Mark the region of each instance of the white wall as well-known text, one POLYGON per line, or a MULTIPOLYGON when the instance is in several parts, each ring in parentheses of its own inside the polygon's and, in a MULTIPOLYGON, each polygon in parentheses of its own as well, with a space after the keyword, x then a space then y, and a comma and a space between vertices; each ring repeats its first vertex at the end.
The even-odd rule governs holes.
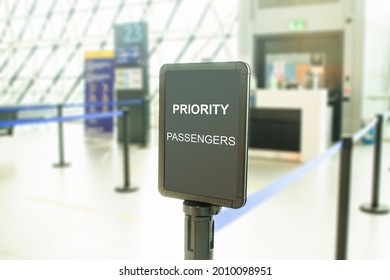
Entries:
MULTIPOLYGON (((294 33, 289 30, 289 23, 293 20, 304 20, 307 24, 307 32, 325 31, 334 30, 343 30, 344 26, 343 16, 344 6, 343 1, 334 3, 300 6, 259 9, 255 0, 239 1, 239 51, 241 56, 251 58, 253 63, 253 38, 257 35, 294 33)), ((352 0, 343 0, 347 2, 352 0)))
POLYGON ((367 119, 371 118, 376 114, 389 110, 390 96, 390 0, 365 0, 365 35, 364 46, 363 89, 362 118, 367 119))
POLYGON ((278 8, 256 9, 255 30, 256 34, 271 34, 291 32, 288 27, 290 22, 293 20, 304 20, 307 24, 307 32, 319 31, 340 30, 344 27, 343 23, 342 2, 337 2, 335 3, 319 4, 313 5, 284 7, 278 8))
POLYGON ((363 70, 364 55, 365 21, 365 0, 344 0, 344 16, 351 19, 351 23, 345 24, 344 29, 344 75, 343 86, 344 90, 348 89, 348 93, 349 101, 343 103, 343 116, 342 125, 344 133, 353 133, 360 129, 362 122, 362 112, 364 75, 363 70), (347 77, 350 81, 345 81, 347 77))

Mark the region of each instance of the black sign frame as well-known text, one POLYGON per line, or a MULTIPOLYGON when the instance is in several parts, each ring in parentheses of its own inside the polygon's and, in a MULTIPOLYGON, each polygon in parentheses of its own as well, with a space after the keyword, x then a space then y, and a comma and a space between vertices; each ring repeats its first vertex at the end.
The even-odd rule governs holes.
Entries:
POLYGON ((250 73, 250 68, 248 64, 239 61, 237 62, 199 63, 173 64, 166 64, 162 66, 160 70, 159 107, 159 151, 158 186, 159 191, 163 196, 180 199, 196 201, 224 207, 239 208, 245 205, 247 192, 247 171, 248 129, 249 95, 250 73), (193 71, 225 71, 230 70, 239 71, 238 100, 238 117, 237 137, 236 141, 237 147, 237 166, 235 175, 237 179, 233 190, 230 190, 234 195, 228 198, 218 195, 197 194, 173 190, 165 184, 166 178, 166 169, 165 167, 167 155, 169 161, 169 155, 166 154, 166 99, 169 94, 166 88, 166 82, 167 74, 173 71, 192 71, 191 73, 197 73, 193 71))

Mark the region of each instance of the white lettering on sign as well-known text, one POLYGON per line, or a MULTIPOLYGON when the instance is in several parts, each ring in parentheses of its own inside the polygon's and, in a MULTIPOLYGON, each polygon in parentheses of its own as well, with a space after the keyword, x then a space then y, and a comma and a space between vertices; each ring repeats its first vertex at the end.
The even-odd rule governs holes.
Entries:
POLYGON ((173 104, 173 114, 187 114, 199 115, 197 114, 204 115, 216 115, 221 114, 226 115, 227 110, 229 106, 229 104, 173 104))
POLYGON ((190 143, 209 144, 216 145, 235 146, 236 145, 236 141, 235 137, 231 136, 217 135, 202 134, 188 133, 184 133, 180 132, 180 133, 167 132, 166 135, 166 140, 169 141, 181 142, 190 143))

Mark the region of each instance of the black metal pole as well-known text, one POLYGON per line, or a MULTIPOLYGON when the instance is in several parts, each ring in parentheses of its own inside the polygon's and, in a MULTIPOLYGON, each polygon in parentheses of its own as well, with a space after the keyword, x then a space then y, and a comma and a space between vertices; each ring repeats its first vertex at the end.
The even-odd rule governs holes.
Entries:
POLYGON ((219 213, 222 207, 204 203, 186 200, 183 204, 183 210, 185 214, 185 260, 213 260, 214 242, 214 221, 213 216, 219 213))
POLYGON ((130 182, 129 169, 129 151, 128 144, 129 146, 128 139, 128 130, 127 132, 128 126, 128 111, 124 109, 123 114, 123 134, 124 132, 123 139, 123 152, 124 180, 124 188, 128 189, 130 185, 129 180, 130 182))
POLYGON ((372 214, 387 214, 389 211, 388 207, 384 205, 380 205, 379 201, 380 193, 380 179, 381 157, 382 144, 383 130, 383 115, 378 114, 377 117, 378 120, 376 125, 375 142, 373 162, 374 164, 373 169, 372 188, 372 192, 371 203, 368 203, 361 205, 360 209, 364 212, 372 214))
POLYGON ((342 150, 340 160, 339 188, 338 209, 337 233, 336 256, 336 260, 347 260, 348 234, 349 212, 350 190, 350 178, 352 165, 352 161, 353 141, 352 137, 349 136, 342 139, 342 150))
MULTIPOLYGON (((63 123, 60 119, 60 121, 58 121, 58 137, 59 157, 59 162, 53 165, 54 167, 58 168, 67 167, 71 165, 69 163, 65 163, 64 156, 64 149, 63 130, 63 123)), ((58 118, 62 118, 63 114, 63 104, 58 104, 57 107, 57 114, 58 118)))
POLYGON ((139 189, 135 187, 131 188, 130 187, 130 171, 129 150, 129 139, 128 135, 129 127, 129 114, 127 109, 123 109, 122 124, 123 140, 122 145, 123 143, 123 165, 124 183, 123 187, 120 187, 116 188, 117 193, 118 192, 133 192, 139 189))

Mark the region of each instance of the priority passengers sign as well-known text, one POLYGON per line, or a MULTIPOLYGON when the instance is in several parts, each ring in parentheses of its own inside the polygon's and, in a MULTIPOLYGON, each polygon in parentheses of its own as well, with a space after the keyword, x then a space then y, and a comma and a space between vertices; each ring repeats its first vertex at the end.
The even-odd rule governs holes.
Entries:
POLYGON ((248 65, 242 62, 167 64, 162 66, 160 70, 160 109, 159 132, 159 192, 165 196, 208 203, 214 205, 238 208, 245 204, 246 196, 247 156, 247 131, 250 69, 248 65))

